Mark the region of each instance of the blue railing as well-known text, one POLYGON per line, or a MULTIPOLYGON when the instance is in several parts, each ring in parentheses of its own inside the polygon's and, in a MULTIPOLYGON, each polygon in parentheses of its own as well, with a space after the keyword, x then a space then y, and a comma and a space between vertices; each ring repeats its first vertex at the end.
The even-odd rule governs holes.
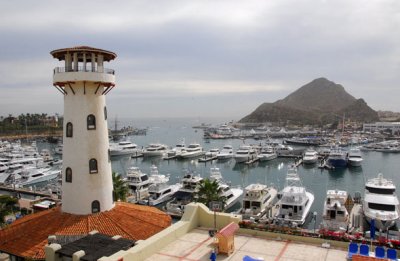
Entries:
POLYGON ((103 68, 99 70, 99 68, 93 68, 89 66, 85 68, 83 66, 79 66, 76 70, 76 68, 62 67, 55 67, 53 73, 55 74, 59 73, 74 72, 93 72, 109 74, 115 75, 115 70, 111 69, 103 68))

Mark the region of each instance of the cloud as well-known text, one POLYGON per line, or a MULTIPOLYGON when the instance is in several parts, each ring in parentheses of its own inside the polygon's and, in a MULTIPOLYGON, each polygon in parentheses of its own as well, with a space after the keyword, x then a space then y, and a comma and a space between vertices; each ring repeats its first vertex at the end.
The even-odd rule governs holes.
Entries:
MULTIPOLYGON (((47 0, 34 2, 28 1, 17 2, 7 1, 0 3, 0 32, 2 36, 0 67, 0 88, 7 92, 7 100, 18 100, 17 90, 24 88, 24 95, 33 96, 45 86, 51 87, 52 68, 62 66, 49 55, 50 50, 71 46, 86 45, 112 50, 118 54, 118 58, 105 66, 116 69, 117 87, 110 96, 112 106, 118 98, 121 113, 131 106, 129 99, 143 98, 147 101, 155 100, 148 114, 163 114, 168 99, 177 104, 187 105, 186 100, 198 97, 199 106, 193 113, 216 97, 228 107, 232 101, 240 102, 245 96, 249 99, 243 107, 235 109, 237 114, 246 114, 256 107, 262 102, 282 98, 302 85, 318 77, 324 77, 342 84, 348 92, 357 97, 362 97, 376 109, 400 110, 399 103, 388 97, 398 97, 400 93, 398 88, 400 63, 400 35, 396 33, 400 25, 400 2, 396 0, 379 1, 347 0, 326 1, 306 0, 251 1, 96 1, 95 5, 91 2, 73 1, 56 3, 47 0)), ((17 110, 4 99, 0 97, 3 111, 17 110)), ((49 95, 37 96, 37 104, 46 104, 49 95)), ((21 106, 27 110, 41 108, 30 102, 21 106)), ((202 110, 204 114, 212 113, 211 108, 202 110)), ((215 108, 222 105, 213 100, 215 108)), ((191 110, 190 106, 184 109, 187 114, 191 110)))

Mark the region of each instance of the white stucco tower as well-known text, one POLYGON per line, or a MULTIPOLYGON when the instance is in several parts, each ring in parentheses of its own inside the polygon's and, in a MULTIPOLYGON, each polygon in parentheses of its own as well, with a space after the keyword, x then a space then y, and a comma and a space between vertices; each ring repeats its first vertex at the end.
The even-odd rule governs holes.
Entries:
POLYGON ((113 188, 111 164, 109 150, 106 101, 105 96, 115 85, 115 79, 114 70, 104 68, 103 63, 108 62, 116 58, 116 54, 109 51, 83 46, 55 50, 50 53, 54 58, 64 62, 62 67, 55 67, 53 74, 53 85, 64 95, 63 152, 62 189, 62 211, 73 214, 84 215, 110 210, 114 207, 112 192, 113 188))

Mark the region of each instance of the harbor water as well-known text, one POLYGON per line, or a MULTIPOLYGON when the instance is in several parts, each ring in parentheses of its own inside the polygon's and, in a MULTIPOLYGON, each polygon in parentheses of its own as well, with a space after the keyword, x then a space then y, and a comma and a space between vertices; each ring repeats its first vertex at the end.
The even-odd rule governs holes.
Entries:
MULTIPOLYGON (((251 165, 241 164, 235 164, 235 160, 225 161, 214 161, 201 163, 196 160, 165 160, 161 158, 135 158, 121 157, 112 159, 112 170, 124 175, 130 166, 138 166, 142 172, 149 173, 150 168, 153 164, 157 166, 160 174, 170 174, 170 183, 180 182, 185 170, 193 171, 204 178, 209 176, 210 168, 214 166, 220 168, 223 178, 234 186, 239 186, 243 188, 252 183, 261 183, 275 186, 279 190, 284 187, 287 168, 294 163, 294 159, 279 158, 266 162, 257 162, 251 165)), ((317 165, 310 166, 302 165, 298 166, 298 172, 304 186, 316 196, 310 213, 317 212, 317 220, 308 222, 308 228, 318 227, 321 219, 326 191, 330 189, 345 190, 353 197, 356 191, 363 193, 366 179, 376 177, 378 173, 383 173, 384 177, 392 179, 399 190, 400 178, 398 174, 400 154, 369 151, 362 151, 363 160, 362 167, 356 167, 331 170, 319 169, 317 165)), ((138 128, 148 128, 147 135, 143 136, 129 136, 125 138, 141 147, 145 147, 151 143, 162 143, 172 147, 184 140, 187 145, 193 142, 199 142, 206 151, 212 148, 221 148, 226 144, 232 145, 235 151, 242 144, 259 144, 264 141, 250 139, 242 140, 236 139, 210 140, 206 142, 203 138, 203 130, 192 128, 192 126, 199 125, 203 122, 217 124, 225 123, 220 119, 120 119, 119 126, 134 126, 138 128)), ((115 126, 111 121, 108 126, 115 126)))

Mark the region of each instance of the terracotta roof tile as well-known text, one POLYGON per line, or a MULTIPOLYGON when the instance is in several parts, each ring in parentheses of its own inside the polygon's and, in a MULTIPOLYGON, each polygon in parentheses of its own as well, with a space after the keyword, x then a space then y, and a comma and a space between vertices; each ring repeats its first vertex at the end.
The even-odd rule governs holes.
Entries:
POLYGON ((0 250, 18 256, 34 259, 45 259, 44 247, 47 243, 47 239, 49 235, 71 235, 88 234, 91 230, 96 230, 100 232, 111 236, 118 235, 128 239, 135 240, 146 239, 167 227, 171 224, 171 217, 156 208, 125 203, 116 203, 116 205, 112 210, 90 215, 74 215, 61 212, 60 207, 55 208, 27 216, 14 222, 14 223, 4 229, 0 230, 0 250))

